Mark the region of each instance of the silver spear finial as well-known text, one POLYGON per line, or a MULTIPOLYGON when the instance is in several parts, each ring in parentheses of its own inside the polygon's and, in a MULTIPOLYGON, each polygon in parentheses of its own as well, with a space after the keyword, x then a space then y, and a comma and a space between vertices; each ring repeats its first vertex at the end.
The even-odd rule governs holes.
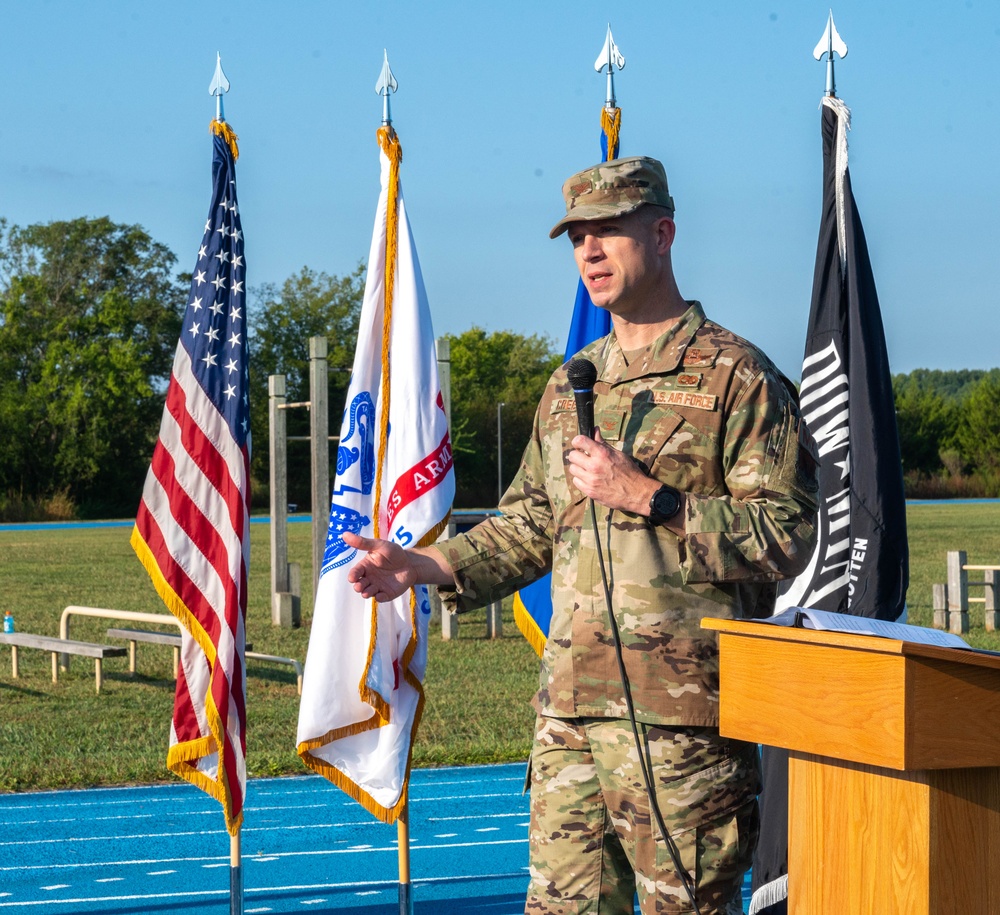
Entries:
POLYGON ((826 88, 826 95, 836 97, 836 91, 834 73, 834 53, 838 54, 842 60, 848 54, 848 48, 837 31, 831 9, 829 13, 828 21, 823 35, 814 50, 813 55, 816 60, 821 60, 824 54, 827 55, 826 88))
POLYGON ((230 82, 226 77, 221 65, 221 54, 217 52, 217 63, 214 75, 209 88, 209 94, 215 96, 217 100, 216 119, 221 122, 225 121, 222 95, 230 90, 230 82))
POLYGON ((390 102, 389 95, 396 91, 398 87, 397 82, 391 71, 388 60, 386 51, 384 49, 384 60, 380 76, 376 85, 376 93, 383 97, 383 112, 382 123, 385 127, 391 125, 390 102))
POLYGON ((620 70, 624 68, 626 61, 614 41, 609 23, 605 42, 595 64, 595 69, 599 74, 607 66, 607 95, 605 105, 607 109, 611 110, 617 107, 614 86, 614 70, 616 66, 620 70))

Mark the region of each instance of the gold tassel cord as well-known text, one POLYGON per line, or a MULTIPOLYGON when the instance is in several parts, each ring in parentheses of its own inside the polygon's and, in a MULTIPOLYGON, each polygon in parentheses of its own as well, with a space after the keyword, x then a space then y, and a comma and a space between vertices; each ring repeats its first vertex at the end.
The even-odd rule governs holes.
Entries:
POLYGON ((390 161, 386 224, 386 241, 384 263, 384 303, 381 356, 381 385, 382 401, 379 434, 379 458, 377 469, 373 515, 374 537, 380 537, 379 512, 381 501, 382 473, 389 423, 390 393, 390 342, 395 273, 398 245, 398 216, 399 168, 402 158, 402 152, 398 137, 391 126, 382 126, 377 132, 379 146, 390 161))
MULTIPOLYGON (((376 538, 382 536, 380 528, 380 510, 383 480, 382 475, 388 436, 390 401, 390 346, 395 273, 398 247, 398 220, 399 168, 402 158, 402 151, 398 136, 390 125, 378 128, 377 137, 380 148, 390 161, 390 167, 387 194, 386 234, 383 287, 384 294, 381 351, 381 404, 373 511, 373 531, 376 538)), ((382 697, 367 685, 367 676, 374 658, 378 629, 377 602, 373 599, 371 603, 371 630, 368 657, 359 687, 361 699, 371 705, 382 718, 389 720, 389 707, 382 697)))
POLYGON ((232 154, 234 161, 238 159, 239 155, 238 144, 238 137, 228 122, 213 119, 210 123, 210 132, 222 138, 228 145, 232 154))
POLYGON ((606 108, 601 109, 601 125, 607 139, 607 162, 616 159, 618 155, 621 118, 621 108, 615 108, 610 111, 606 108))

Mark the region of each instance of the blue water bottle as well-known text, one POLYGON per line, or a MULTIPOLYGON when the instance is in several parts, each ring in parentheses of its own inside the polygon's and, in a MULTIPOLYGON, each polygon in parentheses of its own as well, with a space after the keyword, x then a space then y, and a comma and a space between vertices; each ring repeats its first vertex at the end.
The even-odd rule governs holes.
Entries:
POLYGON ((15 623, 13 615, 10 610, 6 610, 4 614, 4 619, 3 630, 5 634, 15 633, 15 623))

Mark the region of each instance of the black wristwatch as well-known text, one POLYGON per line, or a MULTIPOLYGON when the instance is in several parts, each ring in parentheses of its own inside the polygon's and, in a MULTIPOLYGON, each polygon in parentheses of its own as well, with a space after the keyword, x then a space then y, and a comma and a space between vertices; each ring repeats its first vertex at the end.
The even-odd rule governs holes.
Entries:
POLYGON ((674 516, 680 508, 681 502, 680 492, 674 487, 664 484, 654 493, 649 502, 649 521, 653 524, 662 524, 674 516))

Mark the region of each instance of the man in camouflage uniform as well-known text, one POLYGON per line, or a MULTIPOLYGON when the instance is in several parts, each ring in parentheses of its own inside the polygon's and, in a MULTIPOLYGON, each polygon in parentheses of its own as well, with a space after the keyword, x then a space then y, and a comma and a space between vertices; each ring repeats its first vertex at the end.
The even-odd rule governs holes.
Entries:
POLYGON ((759 772, 756 748, 718 735, 718 637, 699 626, 703 617, 737 618, 770 614, 777 581, 802 571, 813 547, 817 489, 815 450, 799 419, 794 389, 757 348, 707 319, 699 303, 682 299, 672 272, 673 203, 661 163, 641 157, 604 163, 574 175, 563 187, 567 213, 550 234, 567 232, 591 300, 612 313, 613 332, 580 352, 596 366, 594 439, 581 436, 565 365, 554 373, 543 395, 518 474, 500 504, 501 514, 442 544, 408 551, 385 542, 345 535, 346 542, 369 553, 350 573, 359 593, 385 601, 417 582, 439 584, 448 604, 460 611, 491 603, 552 570, 553 615, 534 704, 538 715, 532 756, 531 875, 525 913, 631 915, 636 891, 643 914, 694 912, 656 826, 639 769, 640 751, 652 768, 657 805, 693 885, 701 915, 740 914, 740 886, 756 843, 759 772), (603 556, 642 748, 635 747, 610 627, 598 552, 603 556), (587 507, 596 507, 596 530, 587 507))

